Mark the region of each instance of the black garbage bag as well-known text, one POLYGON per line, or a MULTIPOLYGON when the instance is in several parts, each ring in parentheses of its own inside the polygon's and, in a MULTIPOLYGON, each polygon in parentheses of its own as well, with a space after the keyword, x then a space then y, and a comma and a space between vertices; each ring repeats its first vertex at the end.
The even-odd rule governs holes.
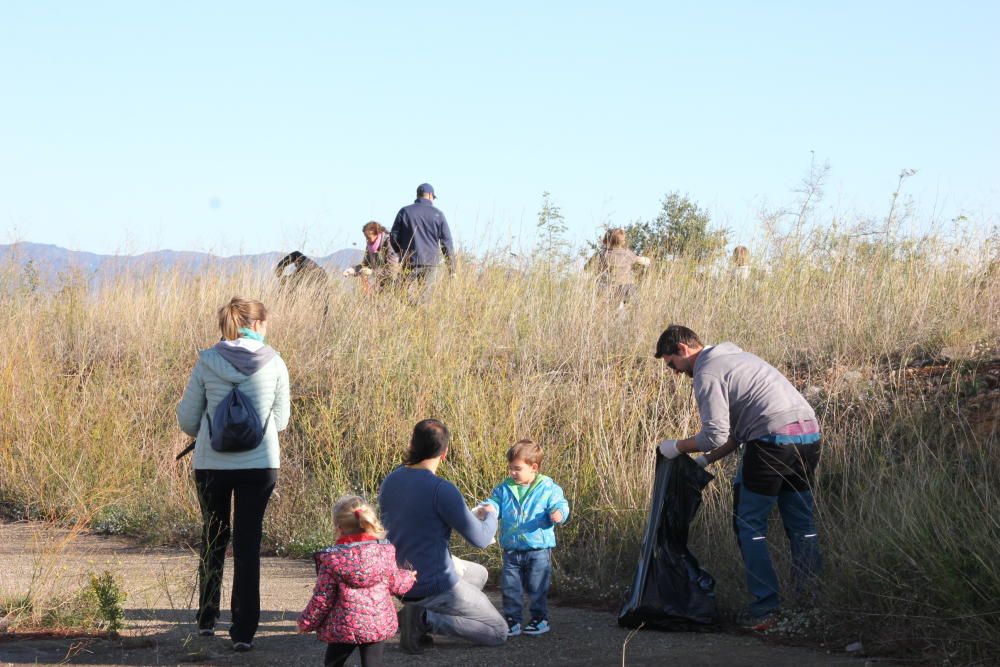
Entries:
POLYGON ((690 629, 694 626, 704 626, 716 623, 715 582, 711 575, 700 567, 697 560, 687 547, 689 528, 701 504, 703 488, 714 478, 687 456, 668 459, 657 452, 657 458, 650 514, 634 579, 626 601, 619 613, 619 626, 635 628, 643 624, 647 627, 668 630, 690 629))

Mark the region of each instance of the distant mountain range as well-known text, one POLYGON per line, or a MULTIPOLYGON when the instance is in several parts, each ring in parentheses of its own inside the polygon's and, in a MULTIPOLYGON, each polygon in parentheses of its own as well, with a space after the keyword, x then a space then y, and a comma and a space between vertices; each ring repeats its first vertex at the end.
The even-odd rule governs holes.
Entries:
MULTIPOLYGON (((30 262, 42 281, 48 283, 67 271, 81 272, 90 282, 98 282, 116 274, 127 273, 140 275, 154 269, 198 272, 210 268, 232 269, 248 266, 271 271, 286 253, 278 252, 222 257, 208 253, 164 250, 134 255, 105 255, 87 252, 69 250, 55 245, 23 242, 0 246, 0 267, 12 261, 23 266, 30 262)), ((344 269, 360 262, 364 252, 357 249, 343 249, 323 257, 310 257, 333 275, 337 275, 344 269)))

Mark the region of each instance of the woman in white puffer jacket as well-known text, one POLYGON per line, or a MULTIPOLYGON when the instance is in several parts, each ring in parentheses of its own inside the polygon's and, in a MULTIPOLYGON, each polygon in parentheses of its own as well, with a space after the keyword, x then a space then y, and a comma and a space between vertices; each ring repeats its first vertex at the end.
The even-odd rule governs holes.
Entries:
POLYGON ((234 571, 231 604, 232 623, 229 632, 235 651, 249 651, 258 626, 260 613, 259 578, 263 516, 276 483, 280 459, 278 433, 287 426, 290 414, 288 369, 276 351, 264 342, 267 325, 267 311, 261 302, 235 297, 218 312, 222 340, 209 349, 201 351, 177 411, 179 428, 196 439, 194 453, 194 476, 204 522, 199 573, 199 607, 197 618, 200 635, 212 635, 219 614, 222 575, 226 549, 232 536, 234 571), (264 427, 262 440, 254 449, 238 452, 216 452, 211 445, 211 420, 217 406, 236 385, 251 404, 264 427), (236 507, 230 528, 230 507, 236 507))

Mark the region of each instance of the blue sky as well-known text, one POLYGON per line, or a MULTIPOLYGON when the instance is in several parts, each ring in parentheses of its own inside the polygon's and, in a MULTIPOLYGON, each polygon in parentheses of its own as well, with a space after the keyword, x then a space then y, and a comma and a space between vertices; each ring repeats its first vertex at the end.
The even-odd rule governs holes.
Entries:
POLYGON ((831 165, 824 215, 884 215, 901 168, 919 170, 907 184, 922 225, 939 225, 962 213, 984 229, 996 223, 1000 205, 998 80, 1000 4, 990 2, 688 3, 486 3, 182 2, 7 2, 0 4, 0 242, 26 240, 98 252, 137 252, 165 248, 235 253, 301 248, 317 256, 359 241, 361 224, 373 218, 388 225, 422 180, 433 183, 459 243, 475 249, 499 244, 530 245, 542 191, 562 207, 575 242, 594 236, 598 225, 653 217, 668 190, 686 192, 741 241, 754 239, 760 206, 787 204, 814 157, 831 165))

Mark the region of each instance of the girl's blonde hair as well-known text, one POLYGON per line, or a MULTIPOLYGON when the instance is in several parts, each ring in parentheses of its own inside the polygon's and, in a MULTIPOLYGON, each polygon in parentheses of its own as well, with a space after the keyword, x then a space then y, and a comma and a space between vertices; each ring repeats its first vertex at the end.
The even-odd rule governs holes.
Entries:
POLYGON ((732 256, 732 264, 738 267, 747 266, 750 264, 750 250, 746 247, 741 245, 735 247, 732 256))
POLYGON ((603 245, 607 248, 611 249, 616 248, 624 248, 627 244, 627 238, 624 229, 620 228, 614 228, 608 230, 605 234, 603 240, 603 245))
POLYGON ((267 311, 264 305, 259 301, 246 299, 236 296, 231 299, 229 303, 221 307, 218 312, 220 331, 225 340, 236 340, 239 336, 239 329, 243 327, 250 328, 255 321, 267 321, 267 311))
POLYGON ((362 497, 355 495, 346 495, 337 500, 334 506, 333 513, 334 524, 340 536, 364 533, 371 534, 381 538, 386 533, 375 511, 362 497))

